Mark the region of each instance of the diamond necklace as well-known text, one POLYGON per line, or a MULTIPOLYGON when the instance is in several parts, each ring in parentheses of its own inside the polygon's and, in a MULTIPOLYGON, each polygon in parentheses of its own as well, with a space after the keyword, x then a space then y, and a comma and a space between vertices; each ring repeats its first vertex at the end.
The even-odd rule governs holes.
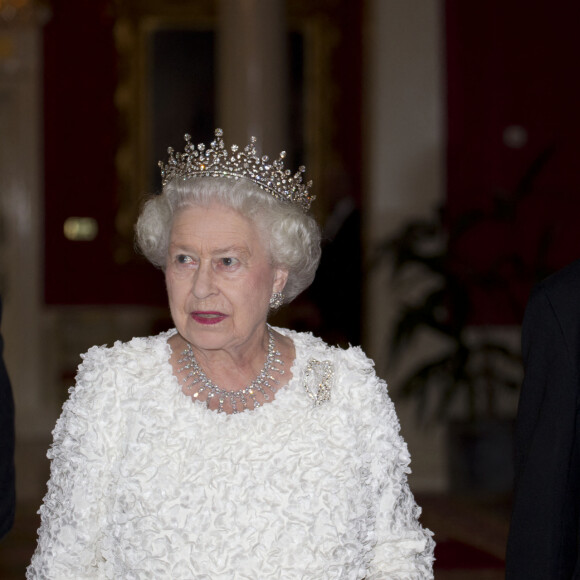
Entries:
POLYGON ((276 393, 280 381, 272 375, 273 371, 283 376, 285 371, 281 367, 285 365, 281 358, 281 354, 275 347, 275 341, 273 332, 270 326, 267 326, 268 334, 268 351, 265 364, 261 371, 249 386, 236 391, 229 391, 222 389, 212 382, 202 369, 196 359, 189 341, 178 362, 184 365, 177 371, 181 373, 187 371, 182 383, 189 383, 184 387, 195 400, 199 400, 198 396, 207 390, 206 406, 210 409, 210 404, 215 398, 218 402, 217 412, 224 412, 224 404, 228 401, 234 414, 244 410, 257 408, 262 405, 256 398, 257 392, 261 393, 265 401, 269 401, 272 395, 276 393))

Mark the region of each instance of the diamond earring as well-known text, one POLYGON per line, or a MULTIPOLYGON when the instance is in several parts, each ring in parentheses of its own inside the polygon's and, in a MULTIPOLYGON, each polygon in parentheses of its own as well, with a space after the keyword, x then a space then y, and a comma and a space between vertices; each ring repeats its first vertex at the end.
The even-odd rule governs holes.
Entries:
POLYGON ((272 310, 276 310, 281 307, 284 301, 284 296, 282 292, 274 292, 271 297, 269 303, 270 307, 272 310))

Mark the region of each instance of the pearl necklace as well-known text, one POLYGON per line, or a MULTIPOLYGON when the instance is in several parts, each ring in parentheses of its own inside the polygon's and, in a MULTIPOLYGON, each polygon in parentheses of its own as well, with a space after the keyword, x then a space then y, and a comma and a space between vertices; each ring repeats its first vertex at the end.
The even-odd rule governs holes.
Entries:
POLYGON ((184 365, 177 371, 181 373, 187 371, 186 375, 182 380, 183 384, 189 382, 184 388, 191 395, 194 400, 199 400, 199 395, 207 391, 206 405, 210 409, 210 404, 215 398, 218 402, 217 412, 224 412, 224 404, 228 401, 234 414, 249 409, 254 409, 262 406, 256 398, 257 391, 261 393, 265 401, 269 401, 278 389, 279 380, 272 375, 272 371, 282 375, 286 372, 281 368, 284 364, 281 358, 281 354, 275 347, 275 341, 272 329, 267 325, 268 335, 268 351, 265 364, 262 370, 249 386, 236 391, 228 391, 219 387, 209 379, 196 360, 192 347, 188 342, 178 363, 184 365))

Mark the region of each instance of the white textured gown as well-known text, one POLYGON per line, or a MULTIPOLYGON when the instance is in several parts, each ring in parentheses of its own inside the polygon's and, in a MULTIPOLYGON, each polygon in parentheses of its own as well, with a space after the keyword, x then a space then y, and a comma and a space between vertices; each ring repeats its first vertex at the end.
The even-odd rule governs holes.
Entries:
POLYGON ((88 350, 79 369, 77 380, 53 433, 51 476, 42 508, 38 545, 27 573, 27 579, 115 579, 227 580, 432 579, 433 539, 418 523, 419 510, 405 480, 410 460, 385 383, 376 377, 371 362, 359 348, 336 349, 309 335, 276 329, 293 339, 297 351, 290 383, 279 391, 273 403, 234 415, 218 414, 183 394, 169 362, 171 352, 167 340, 175 331, 88 350), (316 406, 305 390, 307 364, 312 360, 331 362, 334 372, 330 400, 316 406))

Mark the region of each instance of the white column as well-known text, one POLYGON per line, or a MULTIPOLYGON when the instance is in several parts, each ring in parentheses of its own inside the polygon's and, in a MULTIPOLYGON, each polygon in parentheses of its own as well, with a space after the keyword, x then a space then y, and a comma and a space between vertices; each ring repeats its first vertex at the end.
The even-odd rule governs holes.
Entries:
MULTIPOLYGON (((367 81, 365 88, 365 191, 364 216, 365 246, 369 250, 381 240, 394 234, 409 219, 431 215, 444 198, 443 57, 443 8, 441 0, 369 0, 366 15, 365 77, 367 81)), ((440 490, 446 487, 445 462, 443 447, 443 429, 439 427, 424 431, 416 429, 414 405, 395 400, 403 432, 413 457, 413 475, 411 482, 416 490, 440 490)), ((393 319, 398 298, 391 291, 387 271, 376 271, 369 283, 366 297, 365 346, 380 368, 384 369, 387 338, 393 319)), ((396 377, 388 376, 393 395, 396 391, 396 377)))
POLYGON ((55 420, 50 350, 43 340, 45 317, 42 301, 42 175, 41 85, 42 17, 29 8, 24 15, 15 9, 0 12, 0 270, 3 307, 2 333, 5 341, 5 360, 12 383, 16 407, 17 463, 17 482, 20 500, 38 496, 38 490, 29 491, 31 485, 44 485, 45 479, 39 482, 34 470, 39 466, 46 451, 47 439, 55 420), (18 458, 36 450, 36 443, 42 449, 40 462, 29 461, 22 470, 18 458))
POLYGON ((258 137, 258 146, 272 157, 288 146, 288 96, 287 33, 284 0, 220 0, 218 36, 218 125, 224 129, 226 142, 244 146, 252 135, 258 137))

